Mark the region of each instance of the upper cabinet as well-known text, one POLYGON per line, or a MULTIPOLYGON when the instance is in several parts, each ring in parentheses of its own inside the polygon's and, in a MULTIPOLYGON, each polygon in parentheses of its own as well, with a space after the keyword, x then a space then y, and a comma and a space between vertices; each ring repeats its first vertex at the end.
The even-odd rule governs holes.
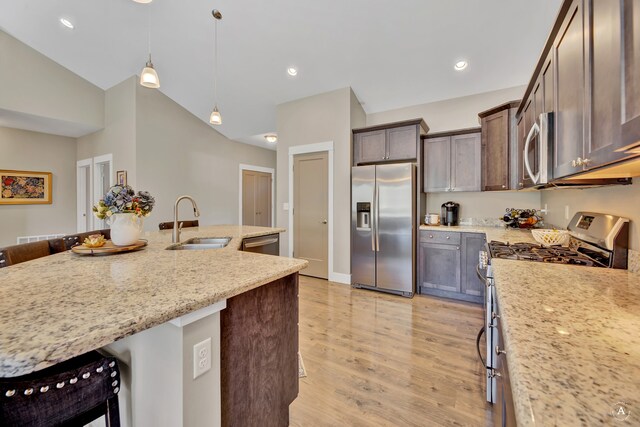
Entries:
POLYGON ((428 127, 422 119, 413 120, 353 130, 353 165, 372 164, 384 162, 417 161, 419 156, 419 146, 420 136, 428 133, 428 127))
POLYGON ((622 93, 623 98, 621 103, 623 107, 622 122, 622 144, 627 148, 640 147, 640 54, 637 54, 640 50, 640 5, 637 0, 625 0, 621 1, 622 12, 622 58, 621 64, 622 70, 622 82, 624 89, 622 93))
POLYGON ((559 32, 553 49, 555 60, 555 72, 557 84, 555 90, 555 101, 556 105, 554 121, 555 129, 553 164, 553 177, 558 178, 567 176, 577 172, 576 159, 583 157, 585 111, 584 94, 584 43, 583 36, 584 28, 582 0, 576 0, 572 4, 559 32))
POLYGON ((483 112, 479 114, 482 135, 481 152, 481 162, 482 166, 481 187, 482 191, 494 191, 509 190, 513 185, 511 178, 512 160, 511 156, 516 152, 517 134, 515 118, 515 111, 520 101, 514 101, 483 112))
POLYGON ((424 192, 437 192, 460 191, 470 192, 481 190, 481 135, 479 127, 452 132, 429 135, 423 139, 424 148, 423 152, 424 158, 423 164, 424 192))
POLYGON ((597 0, 565 0, 562 6, 517 113, 518 133, 518 188, 531 186, 527 171, 522 172, 527 160, 534 176, 541 165, 537 164, 538 138, 532 130, 539 121, 540 113, 553 112, 553 130, 548 162, 541 166, 550 167, 552 180, 564 178, 626 178, 631 176, 628 168, 609 168, 614 164, 618 165, 639 154, 629 151, 640 139, 640 57, 637 53, 640 45, 640 4, 638 0, 603 1, 597 0))

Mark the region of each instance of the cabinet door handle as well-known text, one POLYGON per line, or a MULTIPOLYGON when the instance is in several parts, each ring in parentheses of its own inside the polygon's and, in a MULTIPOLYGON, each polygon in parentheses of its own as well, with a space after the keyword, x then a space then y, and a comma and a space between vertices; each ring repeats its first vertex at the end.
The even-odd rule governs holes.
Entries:
POLYGON ((433 238, 433 235, 429 235, 429 238, 433 238))
POLYGON ((507 188, 506 185, 502 185, 502 187, 501 185, 502 189, 506 189, 507 188))
POLYGON ((456 250, 460 250, 460 247, 458 246, 456 246, 456 250))
POLYGON ((446 239, 449 240, 450 238, 450 236, 446 236, 446 239))

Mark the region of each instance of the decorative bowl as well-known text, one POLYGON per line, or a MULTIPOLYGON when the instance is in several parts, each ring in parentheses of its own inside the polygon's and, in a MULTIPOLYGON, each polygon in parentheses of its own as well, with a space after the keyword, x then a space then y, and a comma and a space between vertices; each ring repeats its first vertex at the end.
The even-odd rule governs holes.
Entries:
POLYGON ((544 246, 565 245, 567 244, 570 237, 568 231, 563 230, 551 229, 532 229, 531 231, 533 236, 536 241, 544 246))

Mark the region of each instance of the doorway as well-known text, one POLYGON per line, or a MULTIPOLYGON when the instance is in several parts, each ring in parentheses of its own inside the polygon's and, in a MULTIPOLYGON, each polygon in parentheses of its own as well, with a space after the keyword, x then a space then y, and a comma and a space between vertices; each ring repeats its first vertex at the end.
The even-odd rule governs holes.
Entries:
POLYGON ((78 161, 76 177, 77 179, 77 231, 82 232, 107 228, 108 227, 106 221, 95 218, 92 211, 92 207, 99 202, 99 201, 114 183, 113 168, 113 159, 112 154, 108 154, 78 161))
POLYGON ((300 154, 293 156, 293 234, 294 238, 293 257, 308 260, 309 266, 300 273, 306 275, 327 279, 329 278, 329 253, 328 249, 329 197, 328 181, 329 171, 328 152, 321 152, 300 154))
POLYGON ((240 164, 240 173, 239 224, 244 225, 271 227, 273 226, 274 210, 273 198, 274 186, 274 170, 269 168, 240 164))

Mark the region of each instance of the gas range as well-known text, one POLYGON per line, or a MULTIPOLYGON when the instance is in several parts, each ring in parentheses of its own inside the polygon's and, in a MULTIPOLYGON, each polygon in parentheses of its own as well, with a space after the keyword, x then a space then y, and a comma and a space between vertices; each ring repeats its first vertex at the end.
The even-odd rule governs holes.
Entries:
POLYGON ((618 216, 587 212, 577 212, 569 224, 567 230, 570 236, 568 247, 556 246, 545 247, 534 243, 513 243, 494 241, 488 242, 486 250, 488 257, 483 264, 490 263, 490 259, 508 259, 561 264, 567 264, 584 266, 627 269, 629 220, 618 216))
POLYGON ((558 246, 546 247, 531 243, 505 243, 497 241, 490 241, 488 246, 491 259, 506 259, 521 260, 550 263, 559 264, 567 264, 597 267, 607 267, 605 257, 595 251, 585 248, 578 248, 576 250, 566 247, 558 246))
POLYGON ((476 342, 478 353, 482 359, 480 348, 482 333, 486 337, 486 360, 482 360, 486 368, 486 400, 494 404, 497 400, 497 394, 502 386, 499 382, 503 380, 499 361, 501 340, 501 323, 495 287, 500 286, 494 283, 491 259, 507 259, 584 266, 627 269, 629 223, 628 219, 605 214, 586 212, 578 212, 572 219, 567 228, 570 235, 569 247, 554 246, 546 247, 532 243, 507 243, 492 240, 486 246, 486 251, 481 251, 477 271, 478 275, 485 283, 485 324, 478 334, 476 342))

